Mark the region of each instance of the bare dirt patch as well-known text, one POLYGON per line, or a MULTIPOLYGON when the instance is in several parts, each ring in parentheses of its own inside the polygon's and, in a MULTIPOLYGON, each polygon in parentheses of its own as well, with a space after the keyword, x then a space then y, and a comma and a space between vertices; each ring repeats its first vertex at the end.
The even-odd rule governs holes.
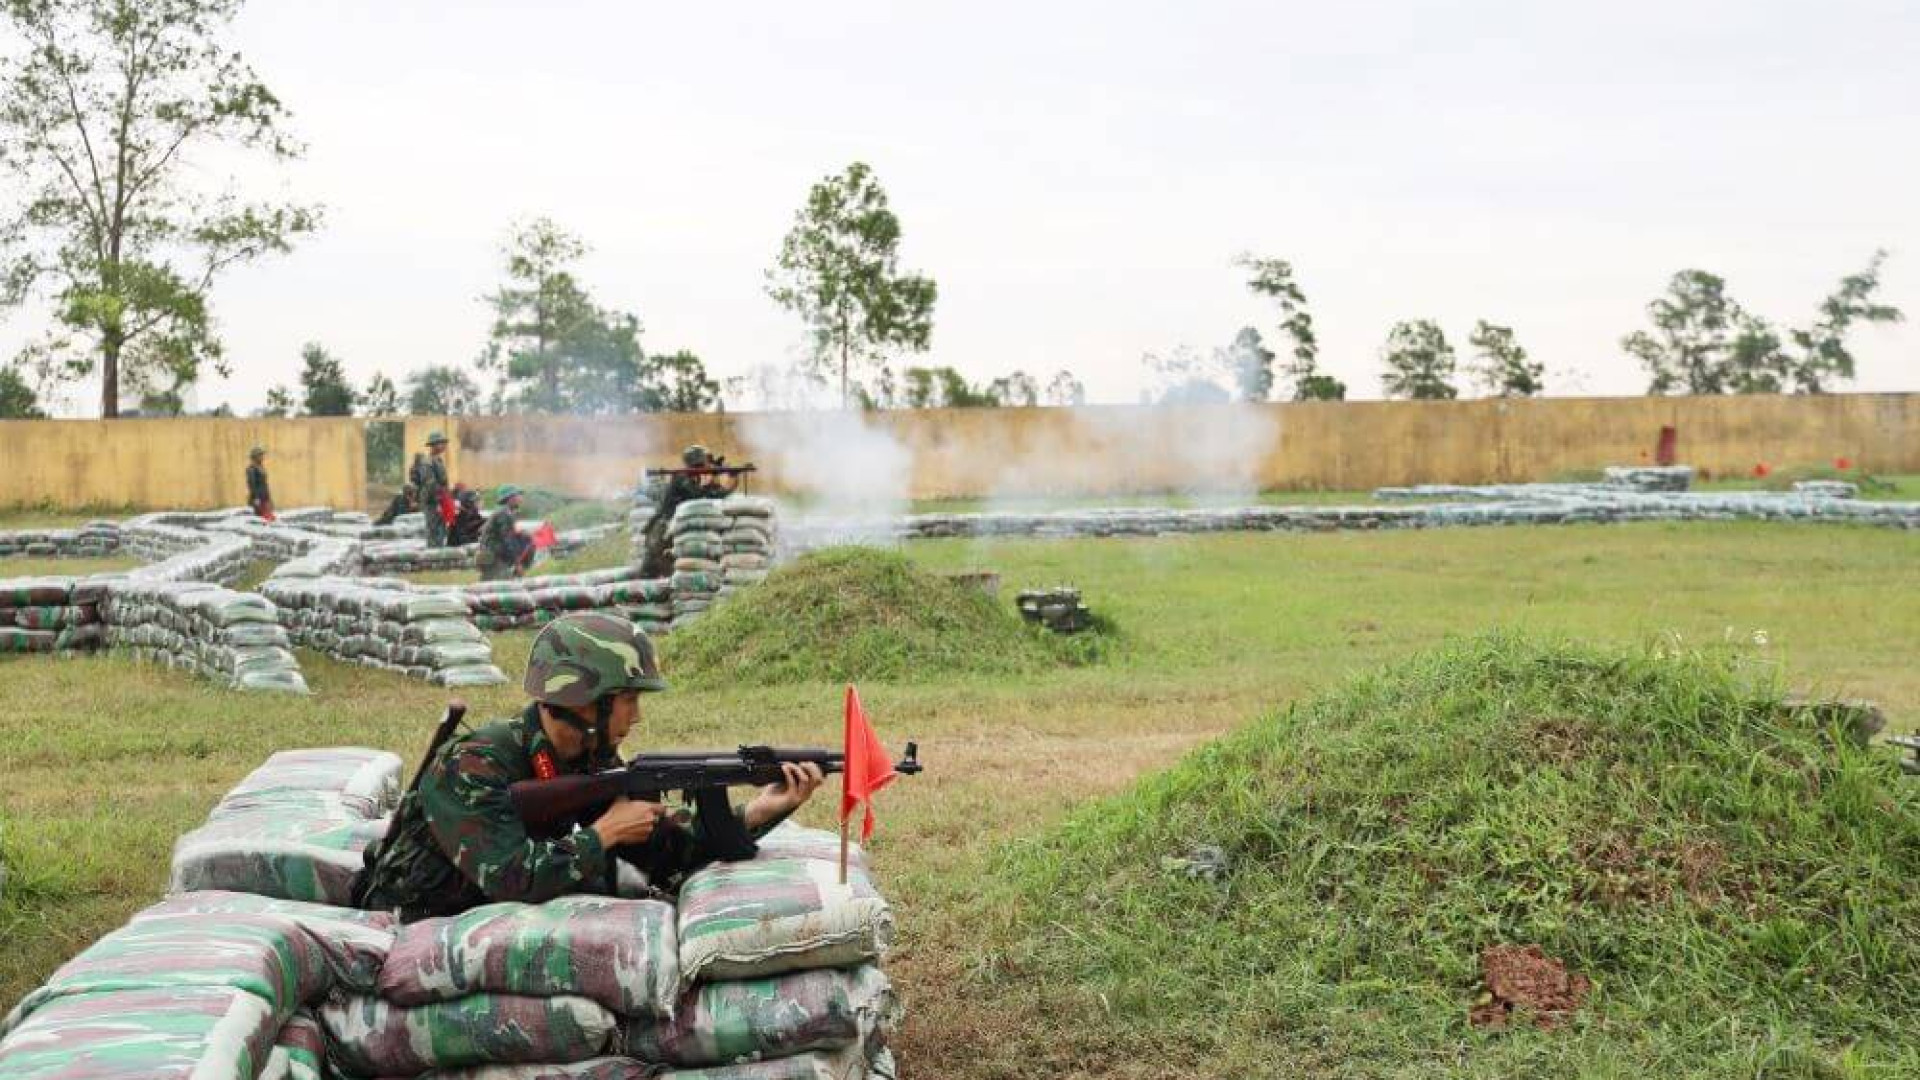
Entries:
POLYGON ((1517 1017, 1530 1018, 1542 1030, 1551 1030, 1569 1018, 1583 1004, 1592 986, 1585 976, 1568 972, 1563 963, 1546 955, 1538 945, 1501 945, 1488 947, 1482 954, 1484 990, 1470 1013, 1470 1022, 1479 1027, 1502 1028, 1517 1017))

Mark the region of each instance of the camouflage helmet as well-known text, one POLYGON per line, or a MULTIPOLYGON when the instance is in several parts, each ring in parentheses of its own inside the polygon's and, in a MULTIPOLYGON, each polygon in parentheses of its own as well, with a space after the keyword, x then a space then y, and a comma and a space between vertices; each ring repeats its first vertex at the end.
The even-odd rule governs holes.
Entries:
POLYGON ((445 445, 449 441, 443 432, 438 430, 430 431, 424 443, 430 447, 437 445, 445 445))
POLYGON ((254 458, 264 457, 267 453, 265 446, 256 445, 249 450, 249 457, 254 458))
POLYGON ((700 467, 706 465, 710 458, 710 453, 704 445, 694 444, 683 450, 682 459, 685 466, 690 467, 700 467))
POLYGON ((501 486, 496 493, 496 500, 498 504, 503 505, 510 499, 524 495, 523 489, 515 485, 507 484, 501 486))
POLYGON ((625 618, 597 613, 575 613, 555 619, 542 629, 532 644, 523 687, 529 696, 544 704, 566 707, 583 707, 611 694, 627 691, 664 691, 668 685, 660 675, 653 645, 646 634, 625 618))

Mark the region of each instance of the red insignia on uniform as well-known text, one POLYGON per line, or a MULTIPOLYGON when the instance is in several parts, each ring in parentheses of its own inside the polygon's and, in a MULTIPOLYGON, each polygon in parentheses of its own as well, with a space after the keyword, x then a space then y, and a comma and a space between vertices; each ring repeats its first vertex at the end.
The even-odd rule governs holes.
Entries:
POLYGON ((534 755, 533 764, 536 777, 541 780, 551 780, 557 778, 557 769, 551 754, 545 750, 541 750, 534 755))

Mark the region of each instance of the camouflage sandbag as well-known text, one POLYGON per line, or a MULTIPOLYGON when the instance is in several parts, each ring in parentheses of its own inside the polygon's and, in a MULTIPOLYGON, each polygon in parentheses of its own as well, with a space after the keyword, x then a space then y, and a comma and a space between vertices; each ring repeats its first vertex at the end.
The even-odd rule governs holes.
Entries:
POLYGON ((673 569, 676 574, 689 573, 711 574, 720 571, 722 567, 720 562, 712 558, 689 556, 684 555, 676 558, 673 564, 673 569))
POLYGON ((437 1071, 422 1080, 647 1080, 659 1074, 660 1068, 631 1058, 607 1056, 591 1058, 580 1062, 504 1065, 485 1065, 462 1069, 437 1071))
POLYGON ((272 798, 290 793, 321 792, 339 796, 345 807, 368 819, 392 811, 399 799, 403 763, 399 756, 387 751, 358 747, 331 747, 278 751, 227 792, 210 816, 216 818, 275 804, 272 798))
POLYGON ((267 1002, 248 992, 227 987, 205 986, 89 994, 57 1000, 41 1008, 0 1042, 0 1076, 14 1080, 254 1080, 267 1058, 280 1023, 267 1002))
POLYGON ((810 1051, 883 1046, 898 1021, 900 1008, 886 976, 873 964, 849 970, 821 969, 762 979, 703 984, 682 1001, 670 1021, 631 1021, 624 1027, 627 1053, 642 1059, 681 1066, 710 1066, 745 1061, 786 1057, 810 1051))
POLYGON ((257 1080, 325 1080, 325 1032, 316 1018, 303 1011, 290 1019, 281 1027, 257 1080))
POLYGON ((891 1055, 884 1050, 870 1055, 861 1047, 853 1046, 838 1051, 810 1053, 786 1058, 688 1070, 676 1070, 662 1074, 662 1080, 869 1080, 895 1080, 896 1074, 891 1055))
POLYGON ((839 885, 837 861, 793 855, 777 842, 747 861, 715 864, 690 875, 679 895, 680 962, 684 984, 751 978, 798 970, 851 966, 880 958, 892 938, 892 913, 863 866, 850 862, 847 885, 839 885))
POLYGON ((150 918, 127 924, 101 938, 57 969, 44 985, 25 995, 0 1025, 0 1032, 10 1031, 55 1000, 84 995, 137 990, 165 990, 189 987, 221 987, 251 993, 270 1006, 275 1025, 305 1004, 317 1001, 328 992, 332 979, 327 956, 317 940, 290 919, 278 916, 225 913, 150 918))
POLYGON ((0 653, 41 653, 53 651, 57 644, 57 634, 52 631, 22 629, 15 627, 0 627, 0 653))
POLYGON ((539 904, 501 903, 482 906, 453 917, 422 920, 402 928, 380 977, 380 996, 403 1006, 450 1000, 477 993, 584 996, 623 1016, 661 1017, 670 1016, 680 981, 672 904, 575 894, 539 904))
POLYGON ((431 680, 434 685, 450 688, 456 688, 501 685, 509 681, 504 672, 491 663, 471 665, 433 670, 431 680))
POLYGON ((343 906, 350 903, 352 883, 363 864, 362 851, 386 832, 386 820, 314 820, 270 812, 217 819, 179 838, 174 847, 170 891, 225 890, 277 898, 343 906))
POLYGON ((371 993, 377 986, 380 972, 393 943, 398 921, 392 914, 224 891, 201 891, 176 894, 133 915, 131 922, 198 916, 210 917, 231 916, 284 918, 308 933, 323 953, 334 987, 371 993))
POLYGON ((433 1070, 473 1065, 580 1061, 606 1053, 617 1031, 617 1019, 601 1005, 582 997, 534 997, 482 994, 409 1008, 369 996, 335 998, 320 1009, 330 1059, 339 1069, 356 1076, 405 1077, 433 1070))
POLYGON ((67 605, 70 601, 74 586, 74 578, 17 578, 0 581, 0 606, 23 608, 67 605))

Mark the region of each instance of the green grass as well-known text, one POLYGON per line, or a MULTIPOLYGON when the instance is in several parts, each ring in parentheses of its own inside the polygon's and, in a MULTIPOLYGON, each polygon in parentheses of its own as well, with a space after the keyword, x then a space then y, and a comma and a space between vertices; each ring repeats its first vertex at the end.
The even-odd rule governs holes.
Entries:
POLYGON ((724 602, 703 619, 667 637, 662 660, 688 686, 755 686, 864 679, 892 682, 936 682, 966 675, 1023 676, 1063 663, 1061 640, 1024 624, 1011 608, 974 587, 927 572, 901 553, 856 547, 815 552, 773 572, 765 582, 724 602))
POLYGON ((1454 643, 1257 721, 1121 795, 1092 805, 996 862, 990 901, 1014 915, 1016 942, 975 980, 982 995, 1041 994, 1093 1021, 1066 1034, 1085 1062, 1211 1059, 1226 1071, 1306 1076, 1835 1075, 1844 1051, 1864 1074, 1920 1071, 1911 1025, 1920 1003, 1920 785, 1903 779, 1889 758, 1779 709, 1771 671, 1743 671, 1730 652, 1596 649, 1497 635, 1454 643), (1466 1020, 1486 946, 1535 943, 1600 988, 1567 1030, 1477 1033, 1466 1020), (1197 880, 1162 865, 1200 845, 1222 849, 1232 870, 1224 882, 1197 880))
POLYGON ((112 555, 95 557, 65 557, 57 558, 14 556, 0 558, 0 578, 43 576, 79 576, 112 572, 129 569, 142 564, 140 559, 129 555, 112 555))
MULTIPOLYGON (((1877 699, 1897 730, 1920 728, 1920 534, 1844 527, 1713 523, 1357 534, 1251 534, 1112 541, 933 542, 907 547, 913 562, 934 570, 993 568, 1003 575, 1003 598, 1024 587, 1073 582, 1120 631, 1101 663, 908 683, 859 679, 863 698, 889 746, 916 737, 929 770, 884 792, 872 855, 900 919, 900 947, 889 965, 910 1006, 898 1045, 913 1074, 959 1078, 1177 1074, 1190 1077, 1287 1075, 1320 1062, 1278 1042, 1289 1006, 1273 1002, 1266 1027, 1229 1028, 1219 1058, 1091 1056, 1077 1030, 1104 1031, 1101 1006, 977 982, 1027 944, 1017 927, 992 909, 1004 850, 1250 720, 1456 636, 1496 626, 1628 646, 1651 638, 1736 651, 1801 688, 1877 699), (1255 1057, 1266 1046, 1270 1059, 1236 1072, 1222 1063, 1255 1057)), ((277 747, 379 745, 416 760, 447 696, 441 689, 300 652, 313 698, 241 695, 115 656, 78 659, 0 657, 0 810, 10 879, 0 911, 0 1011, 89 942, 162 893, 172 839, 199 823, 218 796, 277 747)), ((628 748, 727 746, 746 741, 832 746, 840 732, 838 682, 693 688, 650 697, 628 748)), ((477 716, 503 715, 520 700, 513 686, 465 693, 477 716)), ((497 661, 517 679, 532 634, 493 634, 497 661)), ((1662 1041, 1720 1021, 1685 1015, 1642 1037, 1662 1041)), ((827 824, 829 808, 812 806, 805 820, 827 824)), ((1757 1045, 1768 1033, 1741 1028, 1757 1045)))

